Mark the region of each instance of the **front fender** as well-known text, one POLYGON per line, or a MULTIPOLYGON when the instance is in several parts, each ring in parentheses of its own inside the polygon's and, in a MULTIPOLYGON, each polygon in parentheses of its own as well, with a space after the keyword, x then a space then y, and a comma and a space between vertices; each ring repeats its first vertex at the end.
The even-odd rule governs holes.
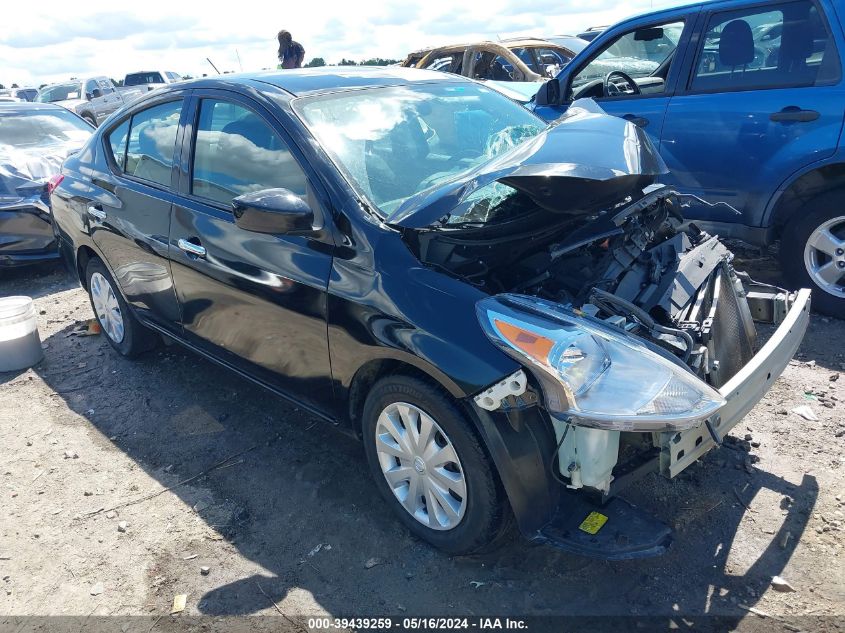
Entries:
POLYGON ((560 486, 551 475, 553 454, 556 446, 553 430, 550 422, 538 406, 531 406, 519 409, 488 411, 481 409, 470 400, 466 405, 469 415, 473 420, 495 465, 520 531, 529 539, 540 538, 540 530, 552 520, 560 502, 560 486))

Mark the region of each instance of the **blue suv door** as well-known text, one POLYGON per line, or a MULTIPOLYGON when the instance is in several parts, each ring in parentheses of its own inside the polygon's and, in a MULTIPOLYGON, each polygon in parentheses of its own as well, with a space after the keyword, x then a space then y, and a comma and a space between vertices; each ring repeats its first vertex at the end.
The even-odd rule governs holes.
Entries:
POLYGON ((664 116, 680 72, 684 55, 699 9, 693 7, 670 11, 620 24, 601 36, 593 46, 575 59, 557 78, 563 98, 561 104, 535 107, 535 112, 547 120, 556 120, 577 98, 594 98, 606 112, 629 120, 644 128, 655 145, 659 147, 664 116))
MULTIPOLYGON (((680 81, 666 111, 662 134, 661 153, 671 171, 670 182, 684 192, 704 199, 683 210, 687 218, 762 227, 768 220, 765 215, 769 201, 782 183, 805 167, 835 153, 843 123, 843 92, 836 38, 816 0, 768 1, 728 10, 717 4, 704 10, 699 21, 702 27, 693 55, 688 55, 685 80, 680 81)), ((753 232, 735 227, 727 232, 756 241, 753 232)))

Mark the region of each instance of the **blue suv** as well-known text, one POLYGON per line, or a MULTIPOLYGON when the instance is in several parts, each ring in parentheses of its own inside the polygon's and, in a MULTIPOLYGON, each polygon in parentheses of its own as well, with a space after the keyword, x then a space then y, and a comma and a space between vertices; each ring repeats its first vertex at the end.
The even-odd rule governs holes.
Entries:
POLYGON ((822 312, 845 319, 845 140, 842 135, 845 106, 843 71, 845 5, 839 0, 722 0, 665 10, 626 20, 603 32, 554 79, 543 85, 532 104, 535 112, 550 122, 558 118, 574 100, 591 96, 609 113, 628 119, 646 129, 671 171, 665 182, 687 195, 684 216, 708 231, 763 246, 780 240, 780 258, 785 274, 793 285, 814 287, 814 305, 822 312))

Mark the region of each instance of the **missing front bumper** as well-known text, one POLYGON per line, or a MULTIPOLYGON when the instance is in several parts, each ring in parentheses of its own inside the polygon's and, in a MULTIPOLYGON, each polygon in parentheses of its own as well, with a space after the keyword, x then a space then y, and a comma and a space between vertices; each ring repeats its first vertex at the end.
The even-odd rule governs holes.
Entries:
MULTIPOLYGON (((808 325, 810 314, 810 290, 804 288, 786 299, 789 309, 775 333, 762 348, 744 367, 724 384, 719 390, 727 403, 710 421, 716 432, 723 437, 753 408, 784 370, 800 345, 808 325)), ((678 433, 660 433, 660 472, 669 477, 674 477, 716 445, 705 424, 699 427, 678 433)), ((759 289, 752 301, 752 311, 757 316, 764 314, 776 315, 783 305, 784 297, 773 292, 767 297, 759 289)))

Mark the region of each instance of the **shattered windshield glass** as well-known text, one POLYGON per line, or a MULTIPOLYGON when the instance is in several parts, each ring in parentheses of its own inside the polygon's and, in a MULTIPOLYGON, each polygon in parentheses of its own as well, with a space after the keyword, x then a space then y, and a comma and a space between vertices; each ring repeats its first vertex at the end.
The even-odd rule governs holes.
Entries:
MULTIPOLYGON (((410 196, 455 178, 496 157, 545 129, 545 123, 516 103, 494 91, 479 85, 449 82, 367 89, 303 98, 295 101, 295 109, 314 135, 351 181, 384 215, 388 215, 410 196)), ((456 222, 477 221, 481 210, 473 213, 473 219, 456 222)))
POLYGON ((444 223, 448 226, 453 226, 471 224, 487 224, 504 221, 534 210, 536 206, 531 203, 530 199, 523 195, 514 188, 499 182, 494 182, 476 190, 466 197, 444 223))

